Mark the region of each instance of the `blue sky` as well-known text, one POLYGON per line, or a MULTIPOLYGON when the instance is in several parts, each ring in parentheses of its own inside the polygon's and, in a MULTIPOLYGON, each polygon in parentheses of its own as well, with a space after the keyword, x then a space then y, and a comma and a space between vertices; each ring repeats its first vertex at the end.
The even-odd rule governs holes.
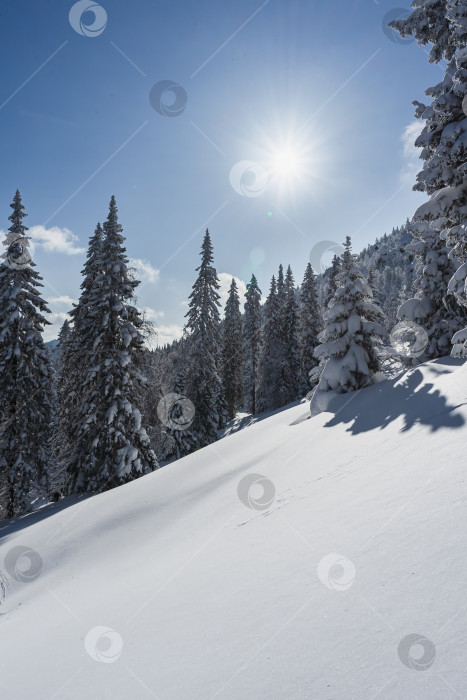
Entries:
MULTIPOLYGON (((382 19, 395 8, 392 0, 297 1, 291 0, 199 0, 195 2, 176 0, 102 0, 96 16, 81 3, 70 20, 71 0, 3 0, 1 11, 3 32, 0 53, 3 70, 0 92, 0 126, 2 137, 2 167, 0 171, 0 229, 6 230, 12 195, 17 187, 21 190, 35 239, 34 257, 47 283, 43 294, 50 302, 55 326, 46 335, 53 338, 73 299, 77 299, 86 244, 98 220, 105 220, 110 195, 115 194, 127 244, 127 252, 143 281, 138 302, 159 325, 161 341, 175 337, 183 323, 187 299, 195 274, 203 232, 208 224, 212 235, 217 269, 226 285, 232 275, 247 282, 254 271, 265 294, 279 263, 290 264, 299 282, 312 251, 321 240, 341 242, 351 234, 355 252, 409 217, 424 198, 411 190, 416 170, 413 150, 404 144, 403 133, 414 134, 412 99, 424 100, 423 89, 442 78, 439 66, 429 66, 426 53, 414 43, 398 44, 383 32, 382 19), (166 116, 175 97, 161 80, 180 86, 174 106, 177 116, 166 116)), ((399 8, 409 8, 409 2, 399 0, 399 8)))

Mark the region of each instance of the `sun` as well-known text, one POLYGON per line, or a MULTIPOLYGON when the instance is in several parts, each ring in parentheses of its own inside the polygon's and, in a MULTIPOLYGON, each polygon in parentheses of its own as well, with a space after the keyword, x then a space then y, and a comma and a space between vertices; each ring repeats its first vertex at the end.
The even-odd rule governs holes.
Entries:
POLYGON ((278 125, 269 131, 260 130, 256 141, 257 159, 272 196, 277 196, 284 200, 298 200, 305 193, 317 196, 317 185, 322 181, 323 167, 323 138, 315 134, 306 133, 287 124, 278 125))
POLYGON ((304 186, 309 179, 311 167, 309 147, 305 144, 301 144, 290 140, 287 140, 275 145, 270 145, 265 161, 266 168, 268 173, 269 180, 276 185, 277 191, 283 193, 289 192, 290 193, 295 192, 304 186))
POLYGON ((274 175, 281 177, 299 176, 302 173, 304 164, 303 159, 298 151, 291 147, 284 147, 276 150, 273 154, 271 160, 271 169, 274 175))

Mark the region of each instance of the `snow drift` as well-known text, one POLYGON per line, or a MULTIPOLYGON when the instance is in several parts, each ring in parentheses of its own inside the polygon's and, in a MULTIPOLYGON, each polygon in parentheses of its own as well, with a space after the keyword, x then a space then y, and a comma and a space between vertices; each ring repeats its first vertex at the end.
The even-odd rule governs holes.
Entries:
POLYGON ((8 585, 0 611, 0 691, 3 698, 27 699, 156 698, 160 700, 264 698, 347 698, 454 698, 467 694, 465 585, 467 578, 465 444, 467 413, 467 369, 459 359, 447 358, 414 368, 400 377, 333 400, 330 412, 308 418, 308 406, 301 405, 282 411, 150 475, 99 496, 68 501, 5 524, 0 532, 0 566, 8 585))

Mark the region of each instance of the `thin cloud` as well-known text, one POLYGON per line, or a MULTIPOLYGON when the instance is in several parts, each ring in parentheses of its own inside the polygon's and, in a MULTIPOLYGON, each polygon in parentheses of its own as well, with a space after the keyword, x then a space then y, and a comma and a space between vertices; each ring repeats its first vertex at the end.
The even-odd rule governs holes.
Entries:
POLYGON ((79 301, 76 299, 74 299, 68 296, 64 295, 65 296, 61 296, 49 299, 49 304, 64 305, 71 308, 73 304, 75 304, 79 301))
POLYGON ((183 334, 183 327, 176 324, 170 325, 156 325, 155 328, 156 335, 150 346, 159 347, 172 342, 181 338, 183 334))
POLYGON ((145 315, 144 316, 147 321, 154 322, 161 318, 165 317, 165 313, 162 311, 157 311, 153 309, 150 307, 144 307, 140 309, 141 313, 145 315))
POLYGON ((41 225, 39 226, 34 226, 30 228, 28 234, 36 245, 38 247, 50 253, 62 253, 68 255, 76 255, 85 253, 85 248, 76 245, 79 241, 78 237, 67 228, 53 227, 48 229, 41 225))
MULTIPOLYGON (((86 249, 78 246, 79 239, 73 232, 66 228, 54 227, 48 229, 42 225, 38 226, 33 226, 28 230, 27 234, 31 240, 29 244, 31 256, 34 258, 35 249, 41 249, 49 253, 60 253, 68 255, 74 255, 83 254, 86 249)), ((1 239, 5 238, 7 232, 0 229, 0 235, 1 239)))
POLYGON ((137 258, 130 258, 129 263, 130 267, 136 270, 138 279, 146 283, 154 284, 158 282, 159 278, 160 271, 156 268, 149 262, 145 260, 137 258))
POLYGON ((411 177, 415 180, 416 174, 422 169, 422 164, 419 157, 420 155, 420 149, 415 147, 415 142, 422 130, 424 123, 417 119, 413 121, 405 127, 401 137, 403 148, 404 165, 400 174, 400 180, 404 181, 411 177))

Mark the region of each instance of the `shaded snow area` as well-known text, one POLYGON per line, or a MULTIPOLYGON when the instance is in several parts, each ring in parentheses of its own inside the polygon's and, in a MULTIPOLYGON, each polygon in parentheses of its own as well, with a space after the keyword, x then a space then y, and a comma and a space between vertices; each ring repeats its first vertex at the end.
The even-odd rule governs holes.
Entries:
POLYGON ((0 693, 2 698, 46 700, 155 698, 159 700, 269 699, 448 699, 467 696, 466 586, 467 582, 467 493, 466 476, 467 365, 448 357, 410 370, 400 377, 333 400, 328 411, 307 420, 308 408, 304 403, 278 413, 137 481, 98 496, 58 504, 5 525, 0 532, 0 565, 8 585, 0 611, 0 693))

